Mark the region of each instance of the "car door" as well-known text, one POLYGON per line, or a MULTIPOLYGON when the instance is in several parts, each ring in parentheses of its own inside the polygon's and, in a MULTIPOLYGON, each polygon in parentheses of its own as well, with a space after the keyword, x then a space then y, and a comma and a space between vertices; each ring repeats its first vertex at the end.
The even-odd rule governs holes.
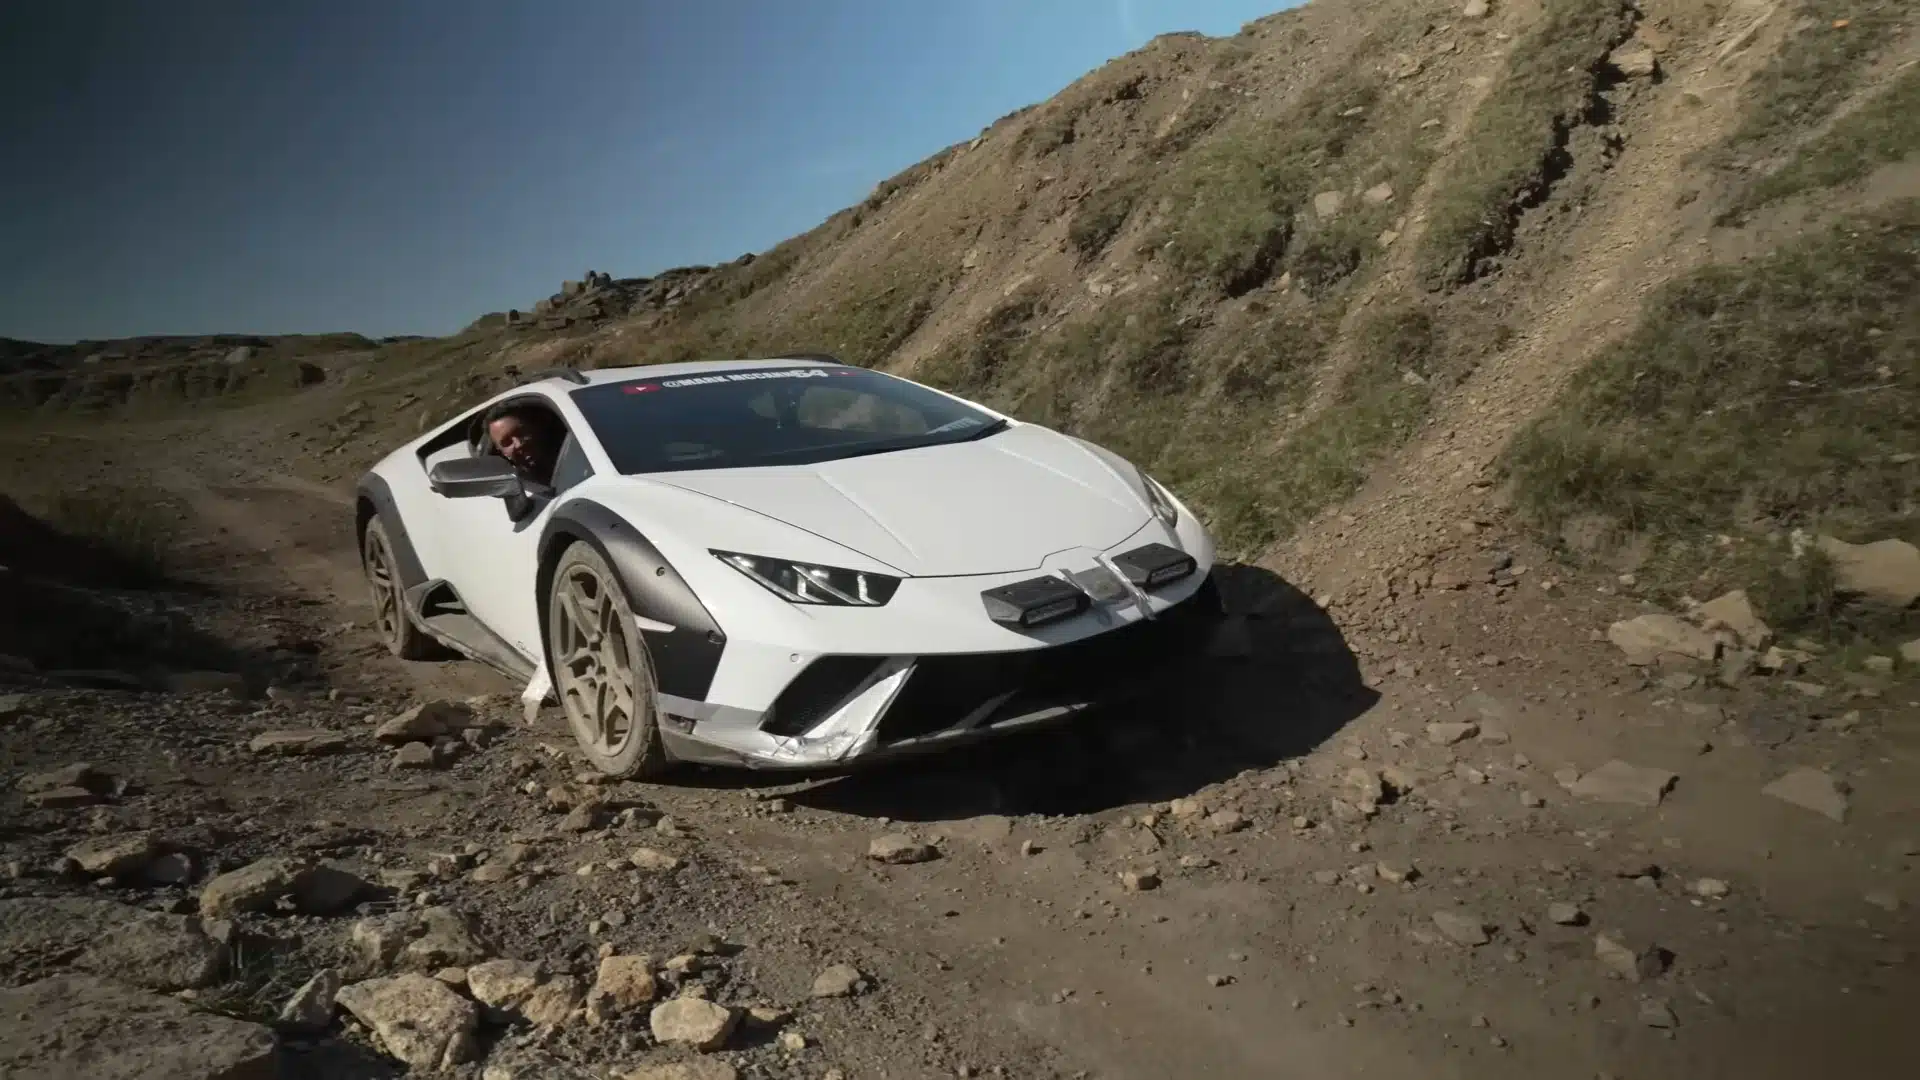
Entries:
POLYGON ((466 611, 537 667, 541 658, 541 641, 535 585, 538 566, 538 541, 555 503, 593 472, 575 436, 569 430, 557 459, 552 490, 529 491, 530 501, 516 516, 512 502, 497 498, 443 498, 446 526, 454 548, 449 557, 450 582, 466 604, 466 611))

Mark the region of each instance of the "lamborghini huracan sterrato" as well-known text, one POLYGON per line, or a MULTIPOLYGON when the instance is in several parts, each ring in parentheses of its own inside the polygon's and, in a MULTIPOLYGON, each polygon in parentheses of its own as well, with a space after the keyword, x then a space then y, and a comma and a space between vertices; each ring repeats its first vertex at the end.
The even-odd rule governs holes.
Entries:
POLYGON ((1128 461, 1101 447, 897 376, 813 356, 544 373, 396 448, 360 479, 356 520, 362 560, 387 648, 402 658, 427 659, 451 649, 522 682, 529 721, 544 704, 559 704, 587 757, 607 775, 648 779, 677 761, 762 768, 840 768, 1023 730, 1126 697, 1168 676, 1207 645, 1221 615, 1208 530, 1179 500, 1128 461), (495 450, 484 426, 490 409, 509 402, 536 405, 565 427, 550 483, 528 478, 495 450))

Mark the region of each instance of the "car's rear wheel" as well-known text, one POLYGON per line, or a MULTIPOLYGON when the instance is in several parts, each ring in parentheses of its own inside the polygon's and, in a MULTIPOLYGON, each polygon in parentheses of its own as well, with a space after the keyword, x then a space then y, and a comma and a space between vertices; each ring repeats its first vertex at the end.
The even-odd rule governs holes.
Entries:
POLYGON ((628 598, 601 554, 591 544, 574 543, 561 554, 552 576, 547 603, 548 658, 556 693, 582 751, 600 773, 624 779, 650 779, 660 775, 670 766, 659 735, 657 686, 647 647, 640 637, 628 598))
POLYGON ((376 627, 385 645, 394 656, 409 660, 424 660, 436 658, 442 654, 439 644, 422 631, 406 616, 403 585, 398 574, 392 546, 383 522, 376 516, 367 524, 362 541, 363 565, 376 615, 376 627))

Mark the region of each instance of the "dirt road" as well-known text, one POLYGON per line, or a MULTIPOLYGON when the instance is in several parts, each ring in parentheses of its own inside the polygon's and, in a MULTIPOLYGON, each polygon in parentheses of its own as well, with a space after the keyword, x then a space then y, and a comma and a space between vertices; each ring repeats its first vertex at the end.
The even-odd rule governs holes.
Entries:
MULTIPOLYGON (((603 952, 672 958, 708 932, 728 948, 661 977, 698 996, 768 1010, 709 1054, 657 1043, 644 1009, 613 1019, 483 1025, 472 1075, 562 1075, 556 1062, 611 1072, 696 1060, 754 1077, 1485 1077, 1914 1075, 1920 1058, 1903 1028, 1920 996, 1914 961, 1915 688, 1830 679, 1818 699, 1764 681, 1723 688, 1692 673, 1633 669, 1592 633, 1638 609, 1560 571, 1557 589, 1488 584, 1489 566, 1539 559, 1487 532, 1424 586, 1325 608, 1264 570, 1232 568, 1228 594, 1250 620, 1253 654, 1138 710, 967 754, 853 777, 807 780, 693 771, 670 785, 600 785, 586 777, 554 715, 527 729, 503 680, 469 663, 406 664, 384 655, 369 631, 345 491, 295 475, 255 444, 172 453, 121 448, 196 528, 183 576, 206 586, 165 600, 236 650, 250 687, 177 679, 163 692, 78 688, 55 676, 21 674, 0 735, 0 763, 13 778, 83 761, 134 785, 84 806, 36 808, 9 790, 4 903, 99 896, 157 911, 192 912, 208 877, 264 858, 322 854, 388 893, 323 917, 259 911, 237 917, 259 944, 234 978, 195 992, 228 1013, 267 1019, 309 974, 331 965, 358 979, 352 926, 382 912, 445 905, 475 920, 487 956, 536 961, 589 985, 603 952), (372 729, 413 702, 477 696, 488 731, 412 770, 372 729), (124 880, 105 889, 60 857, 79 843, 157 835, 194 861, 189 881, 124 880), (1802 764, 1843 780, 1844 821, 1762 793, 1767 784, 1802 764), (289 728, 342 736, 317 753, 254 753, 248 740, 289 728), (904 864, 869 859, 869 843, 891 833, 932 846, 938 857, 904 864), (866 976, 864 992, 815 998, 815 976, 846 963, 866 976), (1577 779, 1612 759, 1632 764, 1618 787, 1577 779), (1381 638, 1363 666, 1347 648, 1354 624, 1381 638)), ((362 1022, 279 1037, 291 1075, 382 1075, 397 1068, 362 1022)), ((81 962, 3 918, 12 936, 0 980, 10 986, 81 962)))

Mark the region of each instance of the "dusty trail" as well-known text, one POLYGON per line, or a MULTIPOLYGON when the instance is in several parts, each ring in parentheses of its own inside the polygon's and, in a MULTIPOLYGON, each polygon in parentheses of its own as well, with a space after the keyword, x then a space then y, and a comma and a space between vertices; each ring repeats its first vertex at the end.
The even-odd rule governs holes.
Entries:
MULTIPOLYGON (((1208 973, 1235 973, 1234 943, 1263 932, 1255 925, 1269 900, 1259 888, 1237 883, 1210 888, 1195 911, 1173 903, 1164 922, 1108 927, 1089 943, 1067 938, 1035 917, 1078 903, 1094 908, 1119 886, 1090 873, 1085 858, 1054 850, 1023 858, 1010 831, 999 843, 970 843, 980 857, 926 874, 911 903, 903 903, 899 883, 859 871, 865 836, 844 833, 871 815, 829 814, 830 837, 821 837, 818 821, 792 817, 797 827, 782 828, 763 820, 713 839, 744 864, 767 863, 797 877, 811 893, 880 918, 875 934, 890 947, 945 958, 951 972, 927 971, 937 986, 964 979, 977 1003, 1000 1003, 979 1013, 1058 1046, 1069 1046, 1103 1077, 1257 1076, 1269 1061, 1321 1062, 1302 1075, 1325 1075, 1340 1058, 1315 1020, 1295 1017, 1286 1002, 1310 992, 1302 982, 1242 989, 1231 1006, 1204 993, 1208 973), (1200 971, 1193 953, 1196 935, 1210 944, 1211 962, 1200 971), (1101 941, 1131 931, 1149 935, 1137 944, 1101 941), (1227 933, 1210 933, 1203 924, 1228 919, 1227 933)), ((159 477, 201 519, 230 535, 241 556, 223 587, 285 587, 323 603, 325 621, 366 621, 369 612, 355 552, 338 528, 352 502, 333 488, 259 466, 211 477, 202 461, 163 468, 159 477)), ((358 684, 391 680, 420 696, 513 692, 495 674, 469 662, 401 663, 357 647, 365 667, 342 666, 338 673, 358 684)), ((895 805, 919 785, 911 777, 779 784, 777 777, 719 777, 719 781, 776 790, 853 788, 838 799, 895 805)), ((648 793, 668 813, 696 822, 734 813, 752 792, 662 788, 648 793)), ((969 776, 938 769, 947 785, 977 782, 1033 748, 1022 746, 963 767, 969 776)), ((1417 1061, 1411 1049, 1369 1045, 1367 1074, 1417 1061)), ((457 811, 457 792, 410 801, 398 818, 457 811)), ((1005 819, 969 818, 953 824, 999 835, 1005 819)), ((538 734, 562 746, 568 736, 550 714, 538 734)), ((1042 747, 1055 757, 1078 749, 1073 739, 1042 747)), ((1021 805, 1042 792, 1026 791, 998 801, 1021 805)), ((935 834, 949 831, 937 816, 924 822, 935 834)))
MULTIPOLYGON (((1913 940, 1846 925, 1811 926, 1766 913, 1764 894, 1742 899, 1715 924, 1690 911, 1679 881, 1641 888, 1605 868, 1651 843, 1659 861, 1703 859, 1728 877, 1754 873, 1730 853, 1692 855, 1658 839, 1688 830, 1686 815, 1641 835, 1614 812, 1565 801, 1538 767, 1501 765, 1499 747, 1477 755, 1487 773, 1554 798, 1548 811, 1527 812, 1507 790, 1496 803, 1450 775, 1456 751, 1394 747, 1391 731, 1449 717, 1448 697, 1396 682, 1377 700, 1338 673, 1339 630, 1284 589, 1264 600, 1255 660, 1227 675, 1213 698, 934 762, 847 778, 815 780, 699 773, 645 791, 648 801, 695 830, 707 855, 738 867, 766 867, 794 885, 788 911, 837 914, 837 929, 884 957, 891 986, 946 1005, 984 1040, 1029 1040, 1098 1077, 1261 1076, 1489 1077, 1593 1074, 1793 1076, 1842 1065, 1881 1075, 1904 1002, 1920 989, 1908 968, 1874 966, 1879 941, 1913 940), (1646 993, 1607 979, 1591 958, 1592 931, 1546 925, 1539 911, 1568 896, 1688 957, 1685 981, 1656 993, 1689 1016, 1678 1043, 1633 1018, 1646 993), (1362 745, 1421 776, 1416 793, 1366 821, 1343 819, 1339 804, 1362 745), (890 828, 937 841, 944 857, 926 865, 880 868, 863 859, 868 838, 890 828), (1458 908, 1501 927, 1496 943, 1468 950, 1433 938, 1431 914, 1458 908), (1248 828, 1222 832, 1166 813, 1164 799, 1189 796, 1244 815, 1248 828), (1151 892, 1128 892, 1117 874, 1153 867, 1165 883, 1151 892), (1381 863, 1420 868, 1417 881, 1395 885, 1373 869, 1381 863), (1768 946, 1781 932, 1795 935, 1792 957, 1768 946), (776 798, 791 811, 762 812, 776 798)), ((371 652, 345 505, 334 490, 263 469, 211 477, 199 463, 163 471, 168 486, 258 562, 233 561, 234 587, 274 582, 317 598, 316 622, 362 621, 340 639, 335 678, 425 696, 515 691, 473 663, 403 664, 371 652)), ((459 818, 475 799, 536 815, 513 789, 464 783, 365 808, 386 824, 459 818)), ((1535 754, 1561 736, 1518 724, 1515 743, 1535 754)), ((565 748, 568 736, 550 715, 528 737, 565 748)), ((1535 692, 1508 681, 1501 698, 1522 701, 1535 692)), ((796 917, 785 932, 805 935, 809 921, 796 917)))
POLYGON ((504 678, 478 664, 414 663, 394 659, 364 633, 373 615, 352 535, 352 497, 330 487, 260 466, 219 473, 205 459, 161 465, 155 476, 164 489, 183 501, 194 515, 233 542, 215 545, 233 560, 216 572, 223 587, 237 590, 260 589, 300 596, 325 606, 325 628, 355 626, 363 638, 344 673, 350 684, 396 682, 418 693, 458 697, 517 691, 504 678))

